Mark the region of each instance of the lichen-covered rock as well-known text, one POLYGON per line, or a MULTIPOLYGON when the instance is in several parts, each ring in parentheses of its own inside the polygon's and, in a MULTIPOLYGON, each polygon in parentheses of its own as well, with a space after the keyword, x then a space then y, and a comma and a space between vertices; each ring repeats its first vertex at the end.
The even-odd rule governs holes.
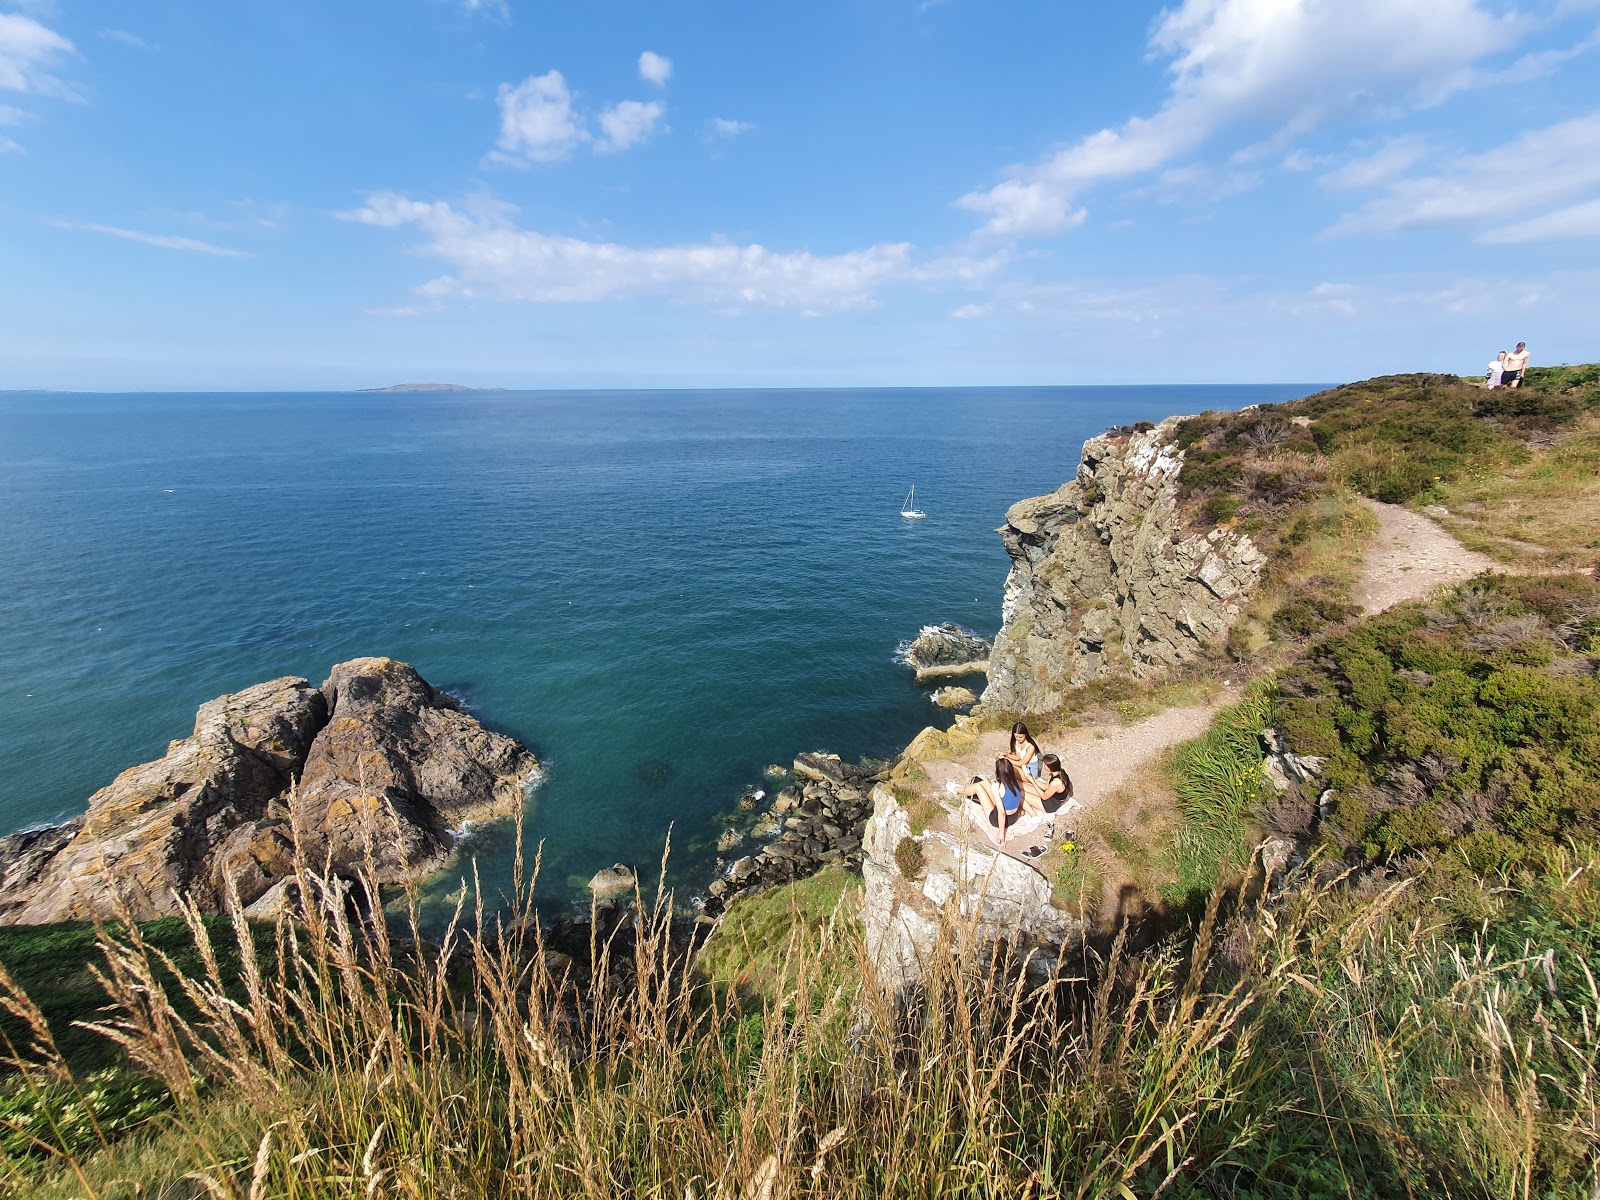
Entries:
POLYGON ((968 688, 956 686, 948 686, 937 689, 930 694, 930 701, 938 706, 949 709, 967 708, 976 703, 979 697, 968 688))
POLYGON ((915 670, 917 680, 973 674, 986 672, 992 647, 991 642, 954 624, 925 625, 916 637, 904 648, 904 660, 915 670))
POLYGON ((1186 533, 1178 506, 1178 482, 1183 456, 1172 440, 1179 417, 1142 432, 1103 435, 1086 442, 1077 476, 1054 493, 1021 501, 1010 509, 999 532, 1012 561, 1003 596, 1003 626, 995 641, 983 703, 990 710, 1033 712, 1058 709, 1066 689, 1115 673, 1146 678, 1193 659, 1224 638, 1257 585, 1265 559, 1247 535, 1224 528, 1186 533))
POLYGON ((147 919, 177 913, 179 895, 204 913, 223 909, 230 879, 247 906, 293 872, 295 835, 313 868, 352 873, 370 852, 380 883, 418 877, 440 864, 466 821, 513 812, 538 762, 520 743, 484 729, 407 665, 387 659, 362 659, 337 665, 321 690, 296 677, 270 681, 201 705, 192 736, 172 742, 165 757, 128 769, 90 799, 87 813, 61 827, 0 839, 0 923, 27 924, 91 917, 147 919))

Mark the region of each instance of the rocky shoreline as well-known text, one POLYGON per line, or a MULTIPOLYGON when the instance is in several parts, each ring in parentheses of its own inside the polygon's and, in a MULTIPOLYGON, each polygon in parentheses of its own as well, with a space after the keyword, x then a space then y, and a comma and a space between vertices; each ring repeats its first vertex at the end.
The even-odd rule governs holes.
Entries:
POLYGON ((733 899, 806 877, 833 863, 859 870, 863 855, 863 830, 871 812, 871 788, 883 775, 865 766, 849 763, 832 754, 812 753, 799 755, 793 762, 794 783, 780 791, 757 819, 749 837, 765 845, 728 863, 708 888, 703 913, 708 918, 718 917, 733 899))
POLYGON ((0 838, 0 924, 35 924, 88 918, 145 920, 177 914, 185 904, 203 913, 223 912, 233 893, 252 915, 266 916, 281 902, 301 863, 321 875, 349 880, 366 871, 379 884, 418 880, 441 868, 467 823, 512 815, 523 805, 525 786, 537 778, 540 763, 516 740, 486 730, 453 698, 426 683, 410 665, 383 657, 338 663, 319 689, 301 678, 281 677, 201 705, 192 735, 172 742, 163 758, 127 769, 90 799, 86 813, 60 826, 0 838))

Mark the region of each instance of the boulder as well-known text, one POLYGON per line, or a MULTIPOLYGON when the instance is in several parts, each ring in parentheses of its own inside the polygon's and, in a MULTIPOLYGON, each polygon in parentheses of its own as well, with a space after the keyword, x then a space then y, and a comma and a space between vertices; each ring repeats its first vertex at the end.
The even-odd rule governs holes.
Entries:
POLYGON ((918 680, 947 676, 983 673, 987 670, 992 645, 990 641, 953 624, 926 625, 906 647, 903 655, 906 662, 914 668, 918 680))
POLYGON ((410 666, 387 659, 362 659, 337 665, 321 689, 300 678, 278 678, 201 705, 191 736, 173 742, 159 760, 130 768, 90 798, 87 813, 60 827, 0 839, 0 923, 22 924, 125 915, 141 920, 177 913, 179 895, 203 912, 223 911, 231 883, 247 906, 293 873, 295 837, 311 868, 353 875, 370 855, 379 883, 416 878, 442 863, 462 823, 514 811, 538 762, 520 743, 485 730, 450 698, 427 685, 410 666))
POLYGON ((934 690, 930 695, 930 700, 938 706, 949 709, 968 708, 978 701, 977 695, 968 688, 957 686, 947 686, 934 690))
POLYGON ((599 871, 591 878, 587 886, 596 899, 602 900, 611 899, 633 891, 637 881, 635 873, 628 867, 619 863, 599 871))

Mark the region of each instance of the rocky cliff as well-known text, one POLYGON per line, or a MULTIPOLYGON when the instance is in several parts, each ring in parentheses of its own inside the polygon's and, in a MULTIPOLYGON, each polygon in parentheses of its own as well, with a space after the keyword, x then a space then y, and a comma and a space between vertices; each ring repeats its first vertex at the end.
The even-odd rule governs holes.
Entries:
POLYGON ((999 532, 1012 561, 1003 596, 1003 626, 995 641, 983 703, 988 709, 1037 712, 1058 709, 1068 688, 1114 674, 1147 677, 1192 659, 1225 636, 1257 583, 1265 558, 1247 536, 1222 528, 1187 533, 1179 506, 1178 481, 1184 455, 1173 442, 1177 417, 1138 431, 1114 431, 1086 442, 1077 476, 1050 495, 1024 500, 1011 507, 999 532))
POLYGON ((918 984, 930 955, 942 945, 947 949, 967 946, 969 938, 981 945, 1004 941, 1018 957, 1029 956, 1036 967, 1053 969, 1059 949, 1082 931, 1082 920, 1053 905, 1051 884, 1032 866, 998 850, 964 820, 915 831, 911 814, 899 803, 891 786, 880 784, 872 792, 873 812, 865 827, 862 869, 864 881, 863 917, 869 953, 879 984, 892 993, 918 984), (948 932, 940 935, 943 922, 949 922, 948 932))
POLYGON ((416 878, 441 864, 465 822, 515 812, 523 785, 539 767, 532 754, 511 738, 489 732, 405 664, 380 657, 337 664, 320 690, 304 679, 280 678, 201 705, 191 736, 172 742, 163 758, 131 768, 91 797, 86 814, 61 826, 0 839, 0 923, 28 924, 126 913, 138 920, 173 914, 180 895, 204 912, 223 909, 230 879, 246 905, 263 897, 293 875, 295 839, 314 869, 351 875, 369 854, 381 883, 416 878))

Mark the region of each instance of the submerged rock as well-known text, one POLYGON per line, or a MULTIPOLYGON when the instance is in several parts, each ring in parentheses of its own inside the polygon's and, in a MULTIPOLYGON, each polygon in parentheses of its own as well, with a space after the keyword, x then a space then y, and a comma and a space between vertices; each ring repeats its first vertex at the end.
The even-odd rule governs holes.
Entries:
POLYGON ((355 875, 368 860, 379 883, 419 878, 442 864, 462 824, 516 811, 524 783, 539 767, 533 755, 513 739, 487 731, 451 698, 428 685, 409 665, 381 657, 339 663, 321 689, 298 677, 273 680, 201 705, 191 736, 172 742, 163 758, 128 769, 90 799, 87 813, 61 827, 0 839, 0 924, 24 924, 123 915, 139 920, 175 914, 179 895, 205 913, 224 909, 230 880, 247 906, 293 873, 295 834, 308 866, 322 873, 355 875))
POLYGON ((637 880, 634 872, 624 865, 619 863, 598 872, 592 877, 587 886, 597 899, 609 899, 634 890, 637 880))
POLYGON ((918 680, 948 676, 965 675, 987 672, 992 642, 953 624, 926 625, 906 648, 905 659, 914 669, 918 680))

